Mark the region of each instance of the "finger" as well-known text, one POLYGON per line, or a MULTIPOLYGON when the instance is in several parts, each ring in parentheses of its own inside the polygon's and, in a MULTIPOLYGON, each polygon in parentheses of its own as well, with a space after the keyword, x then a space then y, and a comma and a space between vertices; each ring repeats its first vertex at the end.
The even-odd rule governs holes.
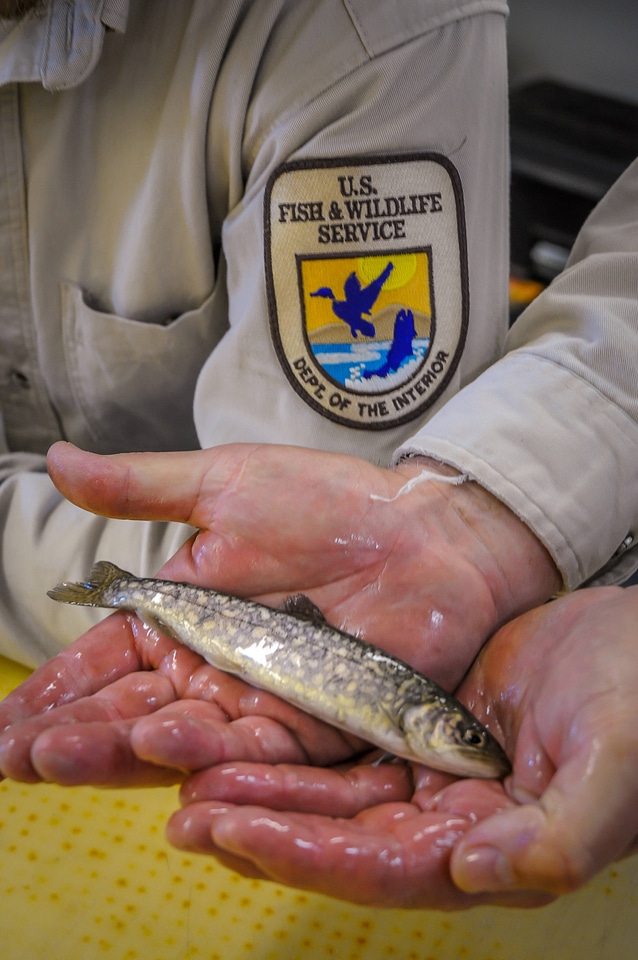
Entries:
MULTIPOLYGON (((21 721, 42 715, 45 725, 51 725, 59 716, 54 710, 94 695, 113 699, 122 715, 129 715, 131 688, 121 682, 127 677, 134 677, 132 684, 137 687, 136 698, 143 695, 143 684, 155 682, 141 675, 159 670, 174 689, 176 696, 208 694, 211 698, 217 694, 230 703, 238 698, 237 688, 231 686, 230 678, 211 667, 197 654, 129 614, 114 613, 88 631, 66 649, 39 668, 0 703, 0 732, 21 721)), ((241 691, 247 689, 245 684, 237 681, 241 691)))
MULTIPOLYGON (((47 457, 48 470, 55 485, 65 497, 84 509, 110 517, 144 519, 157 519, 190 523, 209 461, 198 451, 175 452, 170 455, 150 453, 132 453, 104 456, 83 451, 69 443, 60 441, 51 447, 47 457)), ((219 457, 220 487, 228 480, 219 457)))
MULTIPOLYGON (((429 856, 436 847, 436 840, 455 827, 434 813, 420 829, 420 851, 404 849, 392 834, 376 826, 357 819, 351 821, 307 814, 277 812, 261 807, 230 808, 226 814, 218 815, 215 805, 205 803, 188 806, 172 817, 167 830, 170 842, 182 848, 216 855, 219 851, 252 864, 271 880, 360 903, 407 906, 406 898, 411 898, 420 887, 433 886, 441 896, 444 886, 450 887, 441 855, 429 856)), ((384 809, 383 821, 394 825, 400 817, 414 819, 414 812, 409 804, 392 804, 384 809)), ((457 825, 467 827, 468 823, 459 821, 457 825)))
POLYGON ((599 871, 623 855, 632 846, 638 833, 638 745, 626 737, 627 726, 600 732, 600 736, 583 737, 583 745, 576 754, 563 763, 538 802, 526 803, 498 814, 473 828, 454 854, 452 861, 452 874, 459 887, 467 891, 534 889, 559 894, 579 888, 599 871))
POLYGON ((234 759, 259 762, 282 762, 299 763, 307 762, 307 755, 297 739, 287 728, 267 718, 247 717, 230 722, 213 719, 188 709, 186 713, 183 705, 177 705, 150 717, 139 720, 133 729, 131 742, 137 756, 154 764, 194 771, 234 759))
MULTIPOLYGON (((50 474, 60 491, 70 500, 85 509, 111 517, 184 522, 203 532, 183 546, 161 571, 161 575, 197 583, 214 581, 217 588, 254 596, 287 591, 306 579, 305 587, 324 582, 327 568, 333 575, 335 562, 343 559, 343 546, 360 510, 367 510, 368 500, 355 483, 362 466, 355 458, 333 457, 310 450, 301 452, 288 448, 285 457, 279 448, 245 444, 224 446, 206 450, 155 454, 147 453, 98 456, 61 442, 51 447, 48 458, 50 474), (312 519, 328 542, 309 550, 312 542, 298 525, 289 523, 291 498, 303 498, 303 516, 312 519), (348 524, 337 522, 339 542, 330 528, 326 534, 321 524, 334 521, 326 506, 334 495, 348 524), (353 502, 344 503, 344 497, 353 497, 353 502)), ((388 472, 364 464, 364 470, 385 476, 388 472)), ((371 562, 380 563, 376 549, 368 548, 371 562)))
POLYGON ((417 813, 410 804, 387 804, 366 812, 353 820, 335 819, 308 814, 276 812, 262 807, 233 808, 228 805, 204 802, 190 805, 173 815, 167 827, 167 837, 172 844, 182 849, 223 858, 236 869, 292 886, 368 906, 457 909, 497 902, 515 906, 536 905, 540 899, 534 895, 474 896, 461 892, 451 883, 448 872, 449 849, 469 827, 469 819, 417 813))
POLYGON ((470 779, 450 780, 435 793, 427 782, 422 787, 417 777, 417 789, 414 795, 414 801, 422 809, 467 818, 474 823, 482 821, 496 812, 512 807, 516 804, 507 795, 501 782, 497 781, 470 779))
POLYGON ((140 760, 130 748, 130 731, 132 720, 117 723, 96 722, 53 728, 45 732, 34 742, 31 754, 31 764, 39 780, 64 786, 90 785, 100 787, 121 787, 161 786, 179 782, 184 776, 177 770, 157 767, 140 760))
POLYGON ((171 817, 167 824, 166 833, 168 841, 179 849, 186 850, 196 853, 212 856, 225 867, 246 878, 266 880, 271 879, 249 859, 234 855, 216 847, 212 840, 211 832, 212 822, 232 810, 232 805, 211 802, 198 804, 189 808, 188 816, 184 816, 181 811, 171 817))
POLYGON ((271 763, 288 762, 324 765, 342 762, 361 752, 366 745, 358 738, 344 733, 265 692, 249 686, 239 679, 215 672, 220 679, 216 684, 205 687, 197 677, 208 674, 213 668, 204 666, 187 686, 176 686, 181 698, 213 701, 219 713, 211 714, 210 705, 198 709, 177 702, 168 709, 143 717, 135 728, 133 738, 134 747, 141 757, 163 765, 172 765, 180 758, 189 760, 182 765, 193 770, 211 766, 229 760, 251 760, 271 763), (232 722, 229 730, 219 730, 219 719, 232 722))
POLYGON ((128 673, 142 668, 130 620, 120 614, 114 614, 87 632, 77 641, 42 666, 6 697, 0 705, 0 731, 18 721, 39 714, 52 708, 89 695, 128 673))
POLYGON ((411 772, 408 764, 359 765, 342 769, 326 769, 309 766, 282 764, 275 765, 240 762, 220 765, 193 775, 181 786, 180 797, 183 804, 212 800, 236 804, 265 806, 272 810, 286 810, 329 815, 335 817, 351 817, 368 807, 394 801, 409 801, 413 788, 411 772))
MULTIPOLYGON (((55 485, 65 497, 84 509, 110 517, 184 522, 196 527, 208 527, 215 512, 212 506, 223 491, 239 491, 245 471, 249 498, 254 513, 267 518, 271 499, 275 498, 283 509, 290 503, 290 483, 303 490, 304 499, 325 511, 332 485, 343 495, 343 474, 349 478, 362 472, 362 463, 353 458, 334 456, 309 449, 301 451, 271 445, 235 444, 194 451, 176 451, 169 453, 131 453, 107 455, 92 454, 61 440, 50 448, 47 457, 48 471, 55 485), (316 474, 318 463, 323 467, 319 479, 316 474), (324 467, 330 458, 330 470, 324 467)), ((366 475, 372 473, 382 481, 395 478, 389 472, 363 465, 366 475)), ((361 499, 359 492, 354 492, 355 503, 361 499)))
POLYGON ((0 771, 5 777, 24 782, 38 782, 41 778, 63 783, 50 772, 56 764, 64 771, 65 759, 59 754, 73 735, 75 744, 72 761, 76 769, 73 782, 95 782, 90 771, 83 777, 79 763, 79 744, 82 737, 88 742, 82 749, 82 755, 93 770, 92 744, 93 734, 98 725, 106 726, 121 720, 134 719, 172 701, 174 694, 173 687, 167 679, 154 672, 128 675, 93 696, 86 697, 14 724, 0 736, 0 771), (50 773, 43 777, 42 766, 36 760, 43 755, 50 773), (59 730, 55 735, 50 735, 54 729, 70 727, 74 727, 72 734, 67 730, 59 730))

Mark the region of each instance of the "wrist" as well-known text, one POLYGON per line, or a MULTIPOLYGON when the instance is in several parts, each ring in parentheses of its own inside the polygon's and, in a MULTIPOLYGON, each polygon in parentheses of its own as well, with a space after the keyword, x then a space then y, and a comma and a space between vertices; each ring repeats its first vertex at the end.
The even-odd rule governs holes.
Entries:
MULTIPOLYGON (((401 459, 394 469, 409 481, 423 473, 437 489, 470 535, 474 560, 483 577, 493 600, 496 626, 547 600, 562 589, 562 577, 548 550, 528 525, 524 522, 504 503, 479 484, 454 467, 430 457, 417 455, 401 459), (442 483, 437 483, 435 475, 440 475, 442 483), (456 477, 458 483, 450 483, 456 477)), ((423 492, 428 482, 416 487, 423 492)))

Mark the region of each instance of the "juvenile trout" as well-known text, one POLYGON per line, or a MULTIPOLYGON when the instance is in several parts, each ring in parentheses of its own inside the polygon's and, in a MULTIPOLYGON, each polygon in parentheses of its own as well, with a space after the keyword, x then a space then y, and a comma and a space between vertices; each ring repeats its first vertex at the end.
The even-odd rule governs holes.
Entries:
POLYGON ((56 601, 131 611, 204 657, 210 664, 274 694, 314 716, 366 740, 395 755, 461 776, 488 778, 504 777, 512 768, 501 746, 463 705, 434 682, 378 648, 329 625, 320 612, 303 594, 291 597, 278 609, 189 584, 155 579, 137 578, 106 561, 96 563, 85 583, 62 583, 47 593, 56 601))

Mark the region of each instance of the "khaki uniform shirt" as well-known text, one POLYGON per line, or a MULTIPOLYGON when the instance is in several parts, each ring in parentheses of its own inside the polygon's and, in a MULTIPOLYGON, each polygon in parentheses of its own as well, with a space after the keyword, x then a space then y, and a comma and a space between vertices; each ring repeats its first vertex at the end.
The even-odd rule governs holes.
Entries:
POLYGON ((99 452, 181 449, 237 441, 288 443, 346 452, 387 464, 406 451, 428 452, 469 472, 519 513, 551 550, 570 588, 596 574, 638 526, 635 466, 636 378, 619 356, 636 357, 636 322, 622 293, 632 271, 618 272, 612 250, 583 295, 578 265, 562 288, 558 321, 550 299, 514 329, 511 354, 500 360, 507 328, 507 117, 504 0, 75 0, 51 0, 45 13, 17 25, 0 22, 0 394, 5 452, 0 458, 3 584, 0 593, 0 651, 32 664, 50 655, 89 625, 91 613, 49 602, 45 590, 58 580, 82 577, 96 558, 107 558, 141 574, 152 574, 188 533, 179 525, 114 521, 86 515, 60 499, 45 474, 44 452, 59 437, 99 452))

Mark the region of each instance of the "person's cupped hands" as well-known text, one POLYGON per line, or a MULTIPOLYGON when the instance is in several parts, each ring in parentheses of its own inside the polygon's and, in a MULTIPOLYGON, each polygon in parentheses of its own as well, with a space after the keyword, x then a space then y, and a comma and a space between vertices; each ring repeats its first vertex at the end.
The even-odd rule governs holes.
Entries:
POLYGON ((638 695, 638 588, 595 588, 576 593, 529 612, 504 626, 488 643, 459 689, 459 695, 499 734, 513 762, 513 774, 504 781, 458 780, 415 764, 352 762, 331 769, 285 764, 226 763, 194 774, 181 787, 182 808, 172 816, 167 837, 181 849, 212 855, 239 872, 363 904, 384 907, 458 909, 480 905, 541 906, 560 894, 577 889, 609 864, 635 851, 638 832, 638 729, 633 719, 638 695))
MULTIPOLYGON (((331 623, 379 645, 451 689, 460 681, 487 636, 512 616, 546 598, 558 584, 558 574, 543 547, 514 514, 475 483, 452 484, 432 479, 397 497, 408 480, 422 472, 423 463, 412 460, 395 469, 383 469, 351 457, 289 447, 239 445, 185 453, 92 455, 66 444, 55 444, 49 455, 50 474, 61 492, 82 508, 107 516, 187 523, 198 531, 157 574, 278 605, 289 594, 305 592, 331 623)), ((115 613, 45 664, 0 705, 0 775, 23 781, 117 786, 164 783, 182 779, 185 773, 231 760, 318 765, 341 763, 362 752, 366 745, 234 677, 221 673, 185 647, 133 617, 115 613)), ((442 467, 428 463, 429 470, 451 473, 442 467)))

